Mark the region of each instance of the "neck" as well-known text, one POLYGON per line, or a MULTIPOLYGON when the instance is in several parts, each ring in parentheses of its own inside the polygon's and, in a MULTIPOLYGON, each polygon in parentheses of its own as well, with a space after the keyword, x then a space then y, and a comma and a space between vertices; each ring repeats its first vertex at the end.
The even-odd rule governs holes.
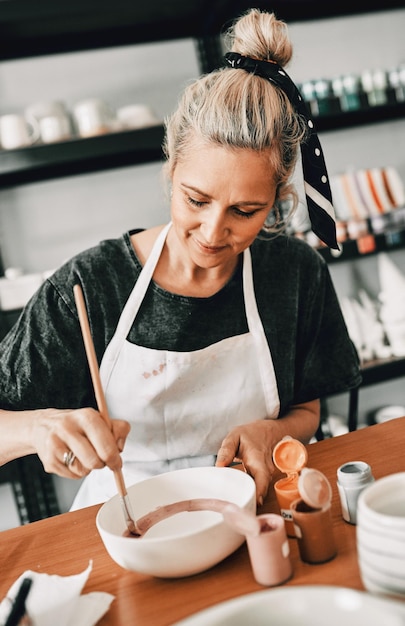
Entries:
POLYGON ((228 263, 209 268, 201 267, 191 262, 188 256, 182 255, 178 245, 170 245, 170 232, 157 267, 154 274, 154 281, 168 291, 182 295, 194 297, 208 297, 215 294, 226 285, 234 273, 238 263, 238 257, 233 257, 228 263))

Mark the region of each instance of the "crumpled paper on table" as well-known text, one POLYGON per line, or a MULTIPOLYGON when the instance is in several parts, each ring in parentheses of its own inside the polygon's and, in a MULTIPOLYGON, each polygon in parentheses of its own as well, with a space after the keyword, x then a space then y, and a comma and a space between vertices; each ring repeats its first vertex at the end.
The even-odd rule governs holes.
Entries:
POLYGON ((28 577, 32 579, 32 585, 26 601, 26 609, 33 626, 94 626, 108 610, 115 596, 105 592, 93 592, 81 595, 82 590, 86 583, 92 569, 91 560, 86 570, 76 575, 66 576, 50 575, 29 570, 24 572, 12 585, 0 605, 0 625, 4 622, 10 610, 10 603, 15 597, 24 578, 28 577))

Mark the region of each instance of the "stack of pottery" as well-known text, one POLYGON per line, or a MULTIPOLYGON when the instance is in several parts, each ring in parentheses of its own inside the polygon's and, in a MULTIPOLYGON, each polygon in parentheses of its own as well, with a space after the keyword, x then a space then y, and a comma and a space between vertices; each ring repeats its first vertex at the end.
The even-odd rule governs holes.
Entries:
POLYGON ((378 479, 361 493, 358 501, 357 514, 357 548, 360 571, 363 583, 367 590, 373 593, 396 595, 405 598, 405 472, 400 472, 378 479))
POLYGON ((381 303, 380 316, 388 341, 391 347, 391 351, 394 356, 401 357, 405 356, 405 276, 386 253, 380 253, 378 259, 378 265, 380 285, 381 289, 379 297, 381 303))

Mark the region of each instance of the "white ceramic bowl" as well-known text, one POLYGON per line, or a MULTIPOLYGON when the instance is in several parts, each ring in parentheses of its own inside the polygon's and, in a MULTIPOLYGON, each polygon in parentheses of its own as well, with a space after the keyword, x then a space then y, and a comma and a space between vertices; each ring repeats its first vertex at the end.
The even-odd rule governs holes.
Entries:
POLYGON ((398 533, 400 535, 405 534, 405 472, 401 472, 386 476, 377 480, 363 491, 359 496, 357 513, 360 524, 365 524, 370 527, 380 528, 398 533))
MULTIPOLYGON (((166 519, 154 526, 141 538, 123 536, 125 532, 125 524, 119 496, 116 495, 102 506, 97 515, 96 522, 98 530, 106 549, 114 561, 126 569, 155 576, 168 578, 189 576, 210 568, 231 554, 244 542, 245 538, 225 523, 220 513, 208 511, 183 512, 166 519)), ((213 498, 229 501, 252 513, 256 512, 256 492, 254 480, 247 474, 237 469, 210 467, 199 467, 179 470, 156 476, 128 487, 128 495, 137 519, 161 506, 184 500, 200 498, 213 498)))
POLYGON ((399 576, 378 568, 374 557, 371 562, 365 560, 360 553, 359 555, 359 564, 362 580, 365 587, 370 593, 387 594, 400 597, 405 597, 405 575, 399 576))
POLYGON ((399 554, 397 555, 388 554, 375 549, 371 549, 360 544, 358 544, 358 553, 359 559, 377 572, 378 571, 393 577, 397 577, 399 584, 403 587, 405 593, 405 562, 404 557, 399 554))
POLYGON ((357 518, 357 547, 359 567, 363 583, 367 590, 373 593, 383 593, 405 596, 405 471, 387 476, 376 481, 361 493, 358 501, 357 518))
POLYGON ((368 593, 342 587, 321 585, 289 585, 245 594, 212 606, 177 622, 173 626, 324 626, 402 626, 405 622, 405 603, 385 598, 378 598, 368 593))
POLYGON ((391 405, 382 407, 375 412, 374 419, 376 423, 382 423, 400 417, 405 416, 405 407, 400 405, 391 405))
MULTIPOLYGON (((365 550, 379 554, 400 558, 401 558, 405 564, 405 538, 395 535, 391 532, 382 535, 381 528, 370 528, 363 524, 361 526, 357 525, 357 545, 365 550)), ((402 566, 405 570, 405 565, 402 566)))

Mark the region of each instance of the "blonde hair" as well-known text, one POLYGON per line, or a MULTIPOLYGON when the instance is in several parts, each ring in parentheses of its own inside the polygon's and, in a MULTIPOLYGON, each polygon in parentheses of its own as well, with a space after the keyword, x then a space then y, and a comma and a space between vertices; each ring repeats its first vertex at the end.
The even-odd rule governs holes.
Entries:
MULTIPOLYGON (((216 70, 199 78, 186 87, 175 112, 166 119, 166 134, 163 147, 167 160, 165 170, 170 180, 177 163, 187 158, 196 136, 204 141, 233 149, 249 149, 266 153, 276 178, 277 190, 276 203, 290 199, 295 207, 296 201, 294 189, 288 182, 294 168, 300 143, 305 136, 305 124, 294 110, 285 93, 268 80, 240 69, 228 67, 216 70)), ((292 58, 292 48, 285 23, 277 19, 273 13, 263 12, 257 9, 251 9, 241 16, 225 34, 224 41, 232 51, 261 60, 272 60, 284 67, 292 58)))

